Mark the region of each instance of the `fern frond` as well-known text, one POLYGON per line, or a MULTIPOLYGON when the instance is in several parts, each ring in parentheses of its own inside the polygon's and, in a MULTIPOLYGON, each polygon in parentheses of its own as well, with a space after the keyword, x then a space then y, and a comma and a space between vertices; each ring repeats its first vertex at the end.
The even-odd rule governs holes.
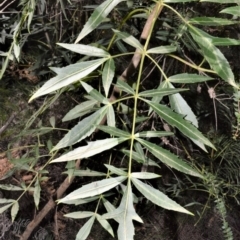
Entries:
POLYGON ((223 225, 222 226, 224 237, 227 240, 233 240, 233 233, 231 229, 228 224, 227 219, 226 221, 227 213, 225 205, 224 200, 223 198, 218 198, 215 200, 216 206, 216 207, 218 211, 221 216, 223 225))

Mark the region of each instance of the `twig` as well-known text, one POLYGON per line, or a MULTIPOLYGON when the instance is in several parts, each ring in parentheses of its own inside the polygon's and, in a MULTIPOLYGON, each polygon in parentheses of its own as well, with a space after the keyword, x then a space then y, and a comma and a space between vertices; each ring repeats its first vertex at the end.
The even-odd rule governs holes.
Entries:
MULTIPOLYGON (((6 5, 3 9, 0 10, 0 13, 3 13, 5 9, 9 6, 14 2, 16 1, 14 0, 12 1, 6 5)), ((7 0, 4 1, 4 2, 0 4, 0 7, 4 4, 7 0)))
MULTIPOLYGON (((27 240, 30 236, 33 231, 40 223, 43 219, 49 212, 51 210, 56 206, 56 202, 52 199, 54 198, 52 196, 47 203, 41 211, 36 215, 34 219, 30 222, 20 238, 20 240, 27 240)), ((55 196, 56 194, 57 199, 61 198, 62 196, 71 184, 73 181, 75 177, 72 177, 70 180, 69 177, 66 177, 62 184, 61 184, 57 190, 55 196)), ((76 169, 80 169, 79 168, 81 162, 80 158, 76 163, 76 169)))
POLYGON ((3 125, 0 129, 0 135, 5 131, 10 124, 17 114, 17 112, 13 112, 12 114, 5 124, 6 125, 3 125))

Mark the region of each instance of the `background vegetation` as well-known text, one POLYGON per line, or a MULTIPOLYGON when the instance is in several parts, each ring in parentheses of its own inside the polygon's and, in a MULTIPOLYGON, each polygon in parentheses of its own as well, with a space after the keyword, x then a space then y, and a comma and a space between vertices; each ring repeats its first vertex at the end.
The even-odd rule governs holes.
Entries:
POLYGON ((108 0, 102 1, 52 1, 36 0, 16 1, 1 2, 0 41, 1 53, 0 92, 0 138, 0 174, 1 180, 0 191, 0 239, 112 239, 239 239, 239 221, 239 130, 240 124, 239 101, 240 56, 239 51, 239 33, 240 1, 189 1, 177 0, 155 1, 108 0))

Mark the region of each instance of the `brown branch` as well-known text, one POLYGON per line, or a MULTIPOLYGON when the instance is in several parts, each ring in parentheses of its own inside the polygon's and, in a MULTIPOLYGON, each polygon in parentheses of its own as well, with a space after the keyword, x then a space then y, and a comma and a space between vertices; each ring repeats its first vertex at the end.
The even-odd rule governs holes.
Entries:
POLYGON ((6 125, 3 125, 0 129, 0 135, 5 131, 10 124, 17 114, 15 111, 13 114, 12 112, 12 114, 5 124, 6 125))
MULTIPOLYGON (((33 231, 40 223, 43 219, 49 212, 51 210, 56 206, 56 202, 52 199, 54 198, 52 196, 44 207, 35 217, 28 225, 24 232, 20 238, 20 240, 27 240, 30 236, 33 231)), ((57 198, 58 199, 62 197, 62 196, 69 187, 73 181, 75 177, 72 177, 70 180, 69 177, 66 177, 62 184, 60 185, 55 194, 55 195, 57 198)), ((81 160, 79 158, 76 163, 76 169, 79 169, 80 164, 81 160)))
MULTIPOLYGON (((146 22, 140 37, 140 42, 147 40, 148 37, 151 31, 152 25, 154 21, 154 19, 158 17, 162 10, 163 6, 164 5, 158 5, 161 3, 157 3, 148 18, 146 22)), ((140 50, 138 49, 136 49, 136 50, 131 60, 131 61, 127 67, 124 71, 119 78, 119 79, 123 81, 127 81, 128 77, 132 75, 137 68, 141 60, 142 54, 140 50)), ((119 88, 115 87, 114 88, 111 98, 110 96, 110 102, 112 98, 113 100, 117 99, 112 95, 115 95, 113 94, 119 92, 119 88)))

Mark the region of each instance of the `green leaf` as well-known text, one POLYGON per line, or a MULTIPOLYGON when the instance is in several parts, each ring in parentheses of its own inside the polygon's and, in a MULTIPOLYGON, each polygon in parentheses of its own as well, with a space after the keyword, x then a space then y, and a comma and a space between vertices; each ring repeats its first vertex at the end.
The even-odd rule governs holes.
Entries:
POLYGON ((83 116, 92 111, 92 108, 96 105, 97 101, 93 99, 94 100, 89 100, 82 103, 76 106, 67 113, 62 120, 63 122, 67 121, 83 116))
POLYGON ((11 212, 11 217, 13 223, 15 219, 19 210, 19 205, 18 201, 14 201, 16 202, 12 205, 11 212))
POLYGON ((74 42, 76 43, 80 41, 82 39, 88 34, 92 32, 93 30, 97 28, 97 27, 106 17, 114 8, 116 5, 125 0, 107 0, 105 1, 95 9, 90 18, 88 18, 88 20, 84 27, 80 33, 76 41, 74 42))
POLYGON ((157 137, 170 136, 174 135, 174 133, 165 131, 146 131, 144 132, 137 133, 136 132, 135 137, 140 138, 150 138, 157 137))
POLYGON ((189 23, 193 24, 197 24, 207 26, 218 26, 229 25, 236 24, 236 21, 229 20, 224 18, 207 17, 197 17, 189 19, 189 23))
POLYGON ((197 29, 199 34, 206 37, 207 38, 211 39, 213 45, 218 46, 225 46, 238 45, 240 44, 240 40, 233 39, 231 38, 227 38, 215 37, 211 35, 210 35, 202 30, 198 28, 197 29))
POLYGON ((67 203, 69 200, 80 199, 94 196, 105 192, 115 187, 125 180, 126 180, 127 177, 123 176, 120 176, 120 177, 104 179, 104 180, 93 182, 82 187, 72 192, 62 199, 57 202, 62 203, 67 203))
POLYGON ((81 121, 68 132, 51 151, 52 152, 58 149, 73 145, 74 144, 91 135, 95 130, 97 125, 99 125, 102 120, 106 114, 107 112, 107 106, 105 106, 100 109, 91 115, 85 118, 81 121))
POLYGON ((229 46, 240 45, 240 40, 239 40, 228 38, 212 37, 211 40, 212 38, 212 43, 216 46, 229 46))
MULTIPOLYGON (((111 213, 115 211, 116 209, 109 201, 104 198, 102 198, 103 202, 104 205, 108 213, 111 213)), ((116 217, 112 218, 119 223, 120 221, 120 217, 116 216, 116 217)), ((102 216, 101 219, 103 219, 102 216)))
POLYGON ((150 54, 164 54, 174 52, 177 50, 177 47, 172 45, 168 45, 170 46, 165 46, 155 47, 147 50, 147 53, 150 54))
POLYGON ((169 81, 173 83, 185 83, 183 84, 190 83, 194 83, 203 82, 215 79, 213 78, 204 76, 196 74, 193 74, 184 73, 180 74, 174 75, 168 78, 168 82, 169 81))
MULTIPOLYGON (((136 150, 136 154, 139 154, 137 155, 139 156, 135 155, 137 156, 134 156, 134 151, 131 152, 131 151, 128 151, 129 155, 127 154, 130 158, 130 155, 132 154, 132 158, 135 159, 133 158, 138 157, 138 159, 141 159, 139 160, 144 162, 142 163, 146 163, 147 159, 147 156, 145 156, 144 151, 141 144, 139 142, 135 141, 134 144, 134 149, 136 150)), ((135 136, 136 138, 136 133, 135 136)))
POLYGON ((11 184, 0 184, 0 189, 11 191, 23 191, 23 189, 21 187, 15 186, 11 184))
POLYGON ((127 140, 124 138, 111 138, 107 139, 90 142, 88 142, 88 145, 74 149, 74 150, 67 153, 52 161, 52 163, 57 162, 71 161, 72 160, 87 158, 95 155, 104 151, 112 148, 124 141, 127 140))
POLYGON ((199 0, 165 0, 162 2, 167 3, 177 3, 182 2, 180 3, 190 2, 194 2, 199 0))
POLYGON ((110 56, 109 53, 104 50, 100 48, 98 48, 94 46, 79 44, 72 44, 60 43, 56 43, 60 46, 74 52, 85 55, 89 56, 102 57, 106 57, 110 56))
POLYGON ((136 49, 144 50, 143 49, 143 45, 134 37, 128 33, 124 32, 120 32, 119 30, 114 30, 113 28, 114 33, 116 33, 118 37, 119 38, 128 44, 136 49))
POLYGON ((38 209, 39 204, 40 200, 40 195, 41 189, 38 178, 35 183, 34 191, 34 195, 32 196, 34 196, 34 200, 36 208, 38 209))
POLYGON ((107 116, 107 125, 110 127, 115 127, 116 123, 115 116, 115 112, 113 107, 112 104, 110 104, 108 105, 107 116))
POLYGON ((76 219, 81 219, 90 217, 96 214, 94 212, 86 211, 76 211, 78 212, 73 212, 63 215, 66 217, 76 219))
POLYGON ((239 0, 201 0, 201 2, 209 2, 221 4, 237 3, 239 3, 239 0))
POLYGON ((170 167, 175 169, 181 172, 194 176, 202 178, 204 177, 199 173, 196 171, 185 162, 181 159, 177 157, 177 156, 166 150, 162 148, 155 144, 149 142, 142 139, 137 139, 138 143, 139 142, 145 147, 157 158, 162 162, 169 166, 170 167))
POLYGON ((158 178, 161 176, 159 175, 154 173, 146 172, 133 172, 135 173, 131 173, 131 177, 133 178, 142 179, 149 179, 158 178))
MULTIPOLYGON (((14 204, 12 203, 9 204, 2 207, 0 207, 0 214, 7 210, 9 208, 14 204)), ((15 200, 14 199, 14 201, 15 201, 15 200)))
POLYGON ((11 199, 0 198, 0 204, 11 203, 15 202, 17 200, 11 199))
POLYGON ((72 204, 79 205, 84 204, 98 200, 100 196, 97 195, 97 196, 87 198, 81 199, 77 199, 70 201, 72 200, 67 200, 69 201, 65 204, 72 204))
POLYGON ((104 229, 109 232, 109 234, 113 237, 114 237, 114 233, 112 228, 110 224, 109 224, 107 220, 103 219, 100 218, 102 217, 98 214, 96 214, 96 217, 99 222, 104 229))
POLYGON ((92 227, 95 220, 95 215, 91 217, 83 226, 77 234, 76 236, 76 240, 83 240, 87 239, 87 238, 89 235, 92 227))
POLYGON ((119 168, 117 168, 111 165, 105 164, 104 164, 108 169, 112 173, 122 176, 127 176, 127 172, 126 172, 119 168))
POLYGON ((165 106, 160 104, 151 102, 146 100, 143 100, 148 103, 151 108, 162 118, 168 123, 172 126, 174 126, 178 128, 184 135, 192 139, 202 142, 202 143, 211 147, 215 149, 214 145, 205 137, 203 135, 196 127, 189 122, 187 120, 183 119, 181 115, 173 112, 172 110, 165 106))
POLYGON ((98 129, 105 132, 109 134, 117 137, 130 138, 131 134, 128 132, 122 130, 115 127, 113 127, 100 125, 96 127, 98 128, 98 129))
POLYGON ((134 233, 135 235, 133 221, 134 220, 142 223, 142 219, 138 216, 133 205, 133 197, 132 190, 130 182, 124 192, 120 205, 118 208, 110 212, 103 215, 102 218, 103 219, 113 218, 119 222, 118 235, 118 239, 125 240, 133 239, 134 233))
POLYGON ((125 81, 118 79, 117 82, 116 87, 120 90, 130 94, 133 94, 134 96, 135 92, 132 87, 129 86, 125 81))
POLYGON ((131 153, 132 159, 138 162, 138 163, 145 164, 150 166, 154 166, 160 168, 160 167, 156 162, 149 158, 146 158, 144 154, 143 155, 138 153, 139 152, 131 151, 131 152, 128 150, 123 149, 122 152, 128 156, 129 157, 130 157, 130 153, 131 153))
POLYGON ((189 89, 176 89, 166 88, 162 88, 160 89, 156 89, 144 91, 139 93, 139 96, 146 97, 163 96, 161 97, 168 95, 174 94, 180 92, 188 90, 189 89))
POLYGON ((194 27, 193 29, 193 26, 190 30, 190 33, 193 38, 197 43, 201 49, 203 54, 205 58, 208 62, 211 67, 223 80, 227 82, 234 87, 238 87, 234 79, 234 76, 228 61, 227 60, 220 50, 216 47, 214 45, 211 39, 203 35, 200 30, 194 27))
POLYGON ((52 118, 51 116, 49 120, 52 127, 55 128, 55 116, 52 116, 52 118))
POLYGON ((93 88, 88 84, 84 82, 81 82, 81 83, 84 88, 92 98, 101 103, 107 104, 109 103, 108 99, 104 97, 101 93, 93 88))
POLYGON ((113 59, 111 58, 105 63, 102 74, 102 79, 103 87, 105 92, 105 96, 108 97, 110 87, 112 83, 115 73, 115 64, 113 59))
MULTIPOLYGON (((195 115, 190 107, 187 103, 179 93, 169 96, 171 107, 174 110, 178 113, 185 116, 185 119, 191 122, 194 126, 198 128, 198 121, 195 115)), ((206 152, 208 152, 207 151, 204 145, 201 141, 196 140, 192 138, 190 139, 198 146, 206 152)), ((169 81, 168 83, 167 82, 169 88, 170 87, 174 88, 174 87, 169 81)))
MULTIPOLYGON (((98 172, 99 171, 85 170, 76 170, 74 169, 72 176, 90 177, 97 176, 106 176, 106 173, 98 172)), ((69 171, 65 171, 64 173, 63 171, 63 174, 67 174, 68 172, 69 171)))
POLYGON ((234 7, 229 7, 224 9, 221 11, 219 12, 221 13, 225 13, 234 15, 240 17, 240 6, 232 6, 234 7))
POLYGON ((193 215, 193 214, 184 208, 179 205, 179 204, 172 200, 167 196, 158 190, 150 186, 135 178, 131 178, 131 180, 134 185, 139 191, 141 193, 149 200, 155 204, 161 207, 166 209, 180 212, 188 214, 193 215))
POLYGON ((29 102, 38 97, 52 92, 69 85, 80 80, 85 77, 96 69, 107 60, 106 58, 102 58, 96 60, 88 61, 72 64, 68 66, 62 68, 58 68, 58 75, 54 77, 49 80, 38 90, 33 95, 30 99, 29 102))

